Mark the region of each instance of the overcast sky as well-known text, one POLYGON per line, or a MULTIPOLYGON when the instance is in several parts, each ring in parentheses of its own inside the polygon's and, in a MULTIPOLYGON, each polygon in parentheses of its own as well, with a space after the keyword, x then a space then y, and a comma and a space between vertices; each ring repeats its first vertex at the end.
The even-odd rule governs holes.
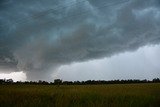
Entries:
POLYGON ((103 79, 107 80, 114 79, 151 79, 160 77, 160 44, 160 4, 160 0, 26 0, 1 0, 0 3, 0 74, 0 78, 7 78, 11 77, 15 80, 44 80, 51 81, 56 78, 61 78, 64 80, 74 80, 103 79))

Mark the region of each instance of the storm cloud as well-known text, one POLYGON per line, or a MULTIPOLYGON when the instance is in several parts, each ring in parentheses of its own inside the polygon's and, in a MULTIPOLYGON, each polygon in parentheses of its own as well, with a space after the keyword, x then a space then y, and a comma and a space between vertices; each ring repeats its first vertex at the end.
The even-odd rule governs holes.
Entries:
POLYGON ((79 62, 102 58, 106 57, 110 57, 116 54, 122 53, 128 51, 134 51, 143 46, 148 45, 160 44, 160 0, 78 0, 28 0, 30 1, 22 0, 2 0, 0 3, 0 67, 1 71, 7 72, 11 69, 15 71, 25 71, 27 75, 27 78, 31 80, 36 79, 44 79, 49 78, 51 73, 55 71, 59 66, 75 62, 79 62))

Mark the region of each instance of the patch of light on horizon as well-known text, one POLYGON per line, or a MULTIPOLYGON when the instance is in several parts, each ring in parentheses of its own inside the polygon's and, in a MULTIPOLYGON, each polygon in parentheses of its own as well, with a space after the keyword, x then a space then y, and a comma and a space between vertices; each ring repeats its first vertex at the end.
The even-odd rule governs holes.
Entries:
POLYGON ((0 79, 14 79, 12 80, 16 82, 17 81, 26 81, 26 77, 27 78, 25 73, 22 71, 18 72, 14 72, 8 73, 0 73, 0 79))

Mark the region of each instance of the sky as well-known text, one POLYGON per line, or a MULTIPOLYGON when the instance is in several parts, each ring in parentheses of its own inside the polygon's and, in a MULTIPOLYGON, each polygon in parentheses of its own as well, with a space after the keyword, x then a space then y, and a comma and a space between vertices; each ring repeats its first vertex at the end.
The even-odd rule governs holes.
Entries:
POLYGON ((64 80, 84 80, 93 79, 97 80, 124 79, 151 79, 160 77, 160 43, 160 1, 158 0, 80 0, 28 0, 30 1, 22 0, 1 0, 0 3, 0 78, 13 78, 15 81, 20 80, 24 81, 27 80, 41 80, 52 81, 56 78, 60 78, 64 80))

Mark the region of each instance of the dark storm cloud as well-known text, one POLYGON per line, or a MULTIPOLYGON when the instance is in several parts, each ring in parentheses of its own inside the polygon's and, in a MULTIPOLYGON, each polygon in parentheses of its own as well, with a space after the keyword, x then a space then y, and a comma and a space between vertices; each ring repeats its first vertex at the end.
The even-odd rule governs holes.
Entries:
POLYGON ((127 51, 132 51, 137 49, 142 46, 152 44, 158 44, 160 41, 160 7, 159 9, 160 4, 159 0, 99 0, 83 0, 79 1, 73 0, 39 0, 41 1, 34 0, 30 1, 22 0, 5 0, 1 2, 0 15, 0 64, 1 64, 0 68, 11 68, 22 70, 27 72, 28 78, 32 79, 43 78, 48 78, 49 73, 59 66, 65 64, 71 63, 112 56, 112 55, 127 51))

